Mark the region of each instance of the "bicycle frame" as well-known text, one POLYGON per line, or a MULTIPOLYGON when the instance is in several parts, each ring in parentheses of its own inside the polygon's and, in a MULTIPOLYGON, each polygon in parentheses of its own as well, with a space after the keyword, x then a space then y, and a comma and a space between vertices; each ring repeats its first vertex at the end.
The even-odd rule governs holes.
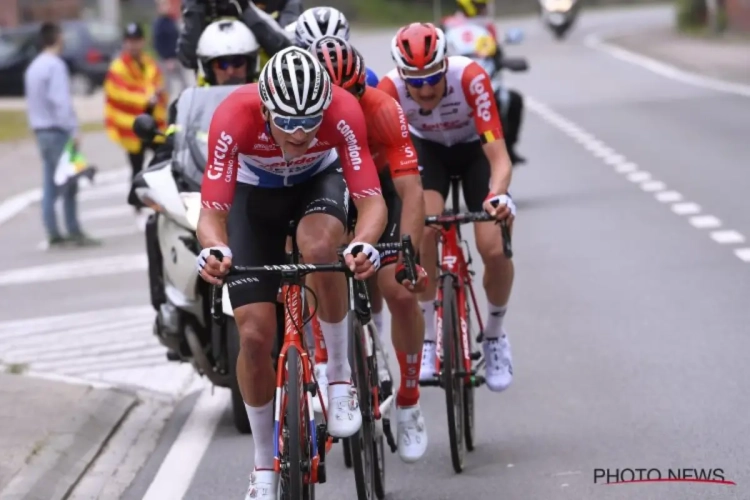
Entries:
MULTIPOLYGON (((285 306, 285 320, 283 342, 279 352, 277 363, 276 393, 274 415, 274 472, 281 473, 280 443, 282 443, 282 431, 281 418, 285 413, 288 395, 283 390, 285 380, 289 375, 286 369, 286 360, 289 349, 296 349, 300 356, 303 372, 302 387, 307 388, 314 383, 308 352, 304 342, 304 336, 300 331, 303 325, 302 288, 301 284, 285 284, 282 288, 282 295, 285 306)), ((320 456, 318 448, 317 431, 314 413, 312 406, 312 395, 306 391, 308 424, 311 441, 311 466, 306 478, 308 484, 318 482, 318 468, 320 461, 320 456)), ((327 418, 324 407, 324 418, 327 418)), ((318 390, 316 397, 320 397, 318 390)))
MULTIPOLYGON (((455 276, 458 286, 456 291, 457 307, 461 339, 463 367, 467 383, 472 380, 472 356, 470 333, 468 327, 468 312, 466 306, 466 294, 468 289, 480 333, 485 329, 479 311, 471 277, 470 262, 467 262, 461 243, 460 224, 450 224, 440 228, 439 239, 441 246, 439 253, 439 262, 440 275, 438 279, 438 286, 436 308, 436 332, 442 331, 442 301, 443 297, 442 284, 447 273, 455 276)), ((452 212, 457 213, 459 206, 459 182, 452 178, 451 183, 452 205, 452 212)), ((436 345, 436 373, 441 373, 441 358, 443 351, 442 336, 438 332, 436 345)))

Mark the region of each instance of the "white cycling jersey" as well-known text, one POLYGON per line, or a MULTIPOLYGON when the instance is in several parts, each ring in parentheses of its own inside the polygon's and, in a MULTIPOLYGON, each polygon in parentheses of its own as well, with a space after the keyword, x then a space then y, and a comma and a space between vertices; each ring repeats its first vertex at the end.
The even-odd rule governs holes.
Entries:
POLYGON ((407 117, 410 131, 417 137, 449 147, 456 144, 481 140, 488 143, 503 137, 499 114, 494 99, 490 77, 480 65, 465 56, 448 56, 446 95, 436 109, 428 113, 423 112, 415 101, 409 97, 406 86, 397 69, 390 71, 381 81, 378 87, 388 93, 400 103, 407 117))

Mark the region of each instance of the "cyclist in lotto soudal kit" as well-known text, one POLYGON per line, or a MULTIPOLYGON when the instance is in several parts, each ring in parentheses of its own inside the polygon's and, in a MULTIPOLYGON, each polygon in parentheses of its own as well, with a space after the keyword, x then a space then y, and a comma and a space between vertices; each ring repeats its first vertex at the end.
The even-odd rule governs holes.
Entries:
MULTIPOLYGON (((443 211, 450 186, 450 175, 460 175, 466 207, 471 211, 485 210, 500 220, 514 218, 515 207, 508 192, 512 166, 503 138, 500 120, 489 77, 482 67, 470 59, 459 56, 447 57, 445 34, 430 23, 413 23, 400 29, 392 40, 392 55, 397 67, 382 79, 379 86, 399 101, 406 114, 421 168, 427 215, 437 215, 443 211)), ((502 391, 510 385, 513 376, 510 344, 503 328, 503 321, 512 286, 514 270, 512 261, 504 256, 501 231, 495 223, 475 223, 474 229, 477 248, 485 267, 483 281, 488 303, 488 315, 485 332, 486 383, 492 391, 502 391)), ((421 260, 431 278, 426 291, 420 299, 425 318, 425 339, 420 378, 434 377, 436 332, 434 302, 436 295, 436 229, 426 227, 421 246, 421 260)))
MULTIPOLYGON (((263 68, 258 84, 247 84, 229 95, 216 109, 209 130, 208 159, 201 190, 202 208, 196 233, 203 248, 197 262, 202 278, 218 286, 232 264, 249 266, 285 264, 285 246, 290 220, 297 220, 297 242, 307 263, 336 262, 338 248, 346 231, 349 194, 360 214, 352 243, 343 254, 358 280, 374 275, 380 264, 380 255, 374 247, 386 226, 387 214, 376 169, 367 144, 365 119, 355 97, 333 85, 327 72, 309 52, 292 46, 275 54, 263 68), (362 252, 354 259, 351 248, 361 244, 362 252), (225 257, 220 261, 209 254, 216 249, 225 257)), ((276 301, 280 278, 244 275, 227 278, 231 304, 241 337, 237 374, 255 444, 255 465, 246 499, 276 500, 278 477, 273 471, 274 438, 273 434, 275 373, 270 359, 276 330, 276 301)), ((306 282, 317 296, 318 313, 329 355, 328 370, 328 432, 334 437, 350 437, 360 429, 362 419, 347 357, 347 285, 342 273, 313 273, 306 282)))
MULTIPOLYGON (((330 75, 333 83, 347 90, 358 99, 366 121, 369 146, 378 169, 388 212, 388 224, 380 239, 381 243, 398 242, 402 234, 411 235, 415 248, 419 248, 424 222, 424 200, 416 153, 409 135, 407 122, 400 105, 389 95, 366 84, 365 62, 361 54, 342 38, 326 36, 316 40, 309 49, 318 59, 330 75)), ((406 462, 414 462, 424 455, 428 443, 426 429, 419 403, 419 372, 424 334, 424 325, 415 292, 423 291, 426 284, 426 272, 419 266, 418 273, 421 277, 414 290, 399 272, 400 264, 399 252, 391 251, 381 255, 381 265, 375 285, 382 294, 392 315, 391 334, 400 370, 400 386, 397 393, 396 406, 399 457, 406 462)), ((316 369, 321 373, 326 360, 324 343, 316 342, 316 369)), ((324 378, 318 377, 319 386, 324 378)))

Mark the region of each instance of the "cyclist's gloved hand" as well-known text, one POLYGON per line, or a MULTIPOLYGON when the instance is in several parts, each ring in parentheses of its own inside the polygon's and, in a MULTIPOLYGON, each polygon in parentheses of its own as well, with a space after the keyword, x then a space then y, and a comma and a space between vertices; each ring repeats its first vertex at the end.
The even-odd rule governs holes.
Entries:
POLYGON ((347 265, 354 274, 355 279, 364 280, 375 274, 380 266, 380 255, 377 249, 368 243, 354 241, 344 250, 343 254, 347 265))
POLYGON ((516 213, 516 208, 509 193, 497 195, 493 193, 489 193, 483 204, 483 209, 497 220, 499 221, 507 219, 509 223, 511 223, 516 213))
POLYGON ((414 286, 407 276, 407 270, 403 263, 399 263, 396 268, 396 273, 395 275, 396 281, 413 293, 423 293, 429 281, 427 273, 420 265, 416 265, 417 280, 414 286))
POLYGON ((197 269, 200 276, 206 281, 217 286, 222 285, 222 278, 230 271, 232 260, 232 254, 230 249, 225 246, 215 246, 202 249, 197 258, 197 269), (222 256, 221 260, 212 254, 218 253, 222 256))

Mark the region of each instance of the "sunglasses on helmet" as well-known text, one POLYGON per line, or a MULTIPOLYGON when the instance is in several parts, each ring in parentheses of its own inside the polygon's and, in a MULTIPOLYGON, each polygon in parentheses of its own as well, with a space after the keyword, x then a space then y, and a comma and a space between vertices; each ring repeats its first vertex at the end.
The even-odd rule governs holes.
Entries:
POLYGON ((212 62, 221 70, 226 70, 231 67, 236 69, 244 66, 247 62, 246 58, 238 55, 239 56, 225 56, 216 58, 212 62))
POLYGON ((279 115, 270 111, 269 113, 273 122, 276 127, 287 133, 292 133, 301 128, 306 133, 312 132, 314 130, 323 122, 323 114, 321 113, 313 116, 293 117, 279 115))

